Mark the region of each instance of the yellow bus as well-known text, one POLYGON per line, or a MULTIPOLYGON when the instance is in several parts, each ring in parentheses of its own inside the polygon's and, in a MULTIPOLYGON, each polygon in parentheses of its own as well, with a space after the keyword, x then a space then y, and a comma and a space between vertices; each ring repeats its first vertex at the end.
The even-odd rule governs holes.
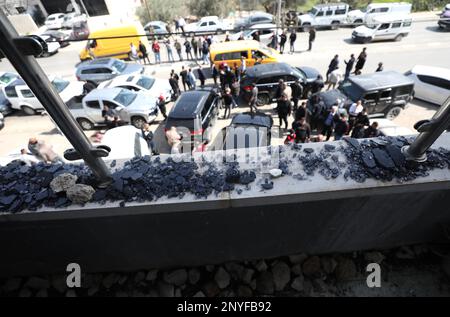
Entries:
POLYGON ((262 64, 275 63, 279 62, 280 56, 278 52, 255 40, 240 40, 236 41, 232 41, 212 44, 210 48, 210 58, 212 62, 218 68, 221 64, 225 63, 232 68, 236 64, 241 67, 241 57, 245 58, 247 67, 254 66, 257 62, 262 64))
POLYGON ((108 57, 112 57, 122 59, 129 59, 131 51, 130 46, 131 42, 138 49, 140 40, 150 51, 151 48, 148 41, 147 36, 143 36, 139 37, 138 35, 146 35, 142 25, 137 24, 135 25, 126 25, 117 27, 107 28, 95 31, 90 34, 88 42, 85 48, 81 51, 79 56, 81 61, 83 61, 95 58, 108 57), (127 37, 129 36, 136 36, 134 37, 127 37))

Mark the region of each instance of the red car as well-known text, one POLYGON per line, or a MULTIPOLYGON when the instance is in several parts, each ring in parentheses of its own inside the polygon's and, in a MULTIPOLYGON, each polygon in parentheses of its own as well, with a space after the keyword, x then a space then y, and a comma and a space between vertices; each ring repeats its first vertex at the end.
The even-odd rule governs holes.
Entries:
POLYGON ((81 22, 73 25, 72 30, 71 39, 74 40, 86 40, 89 38, 90 32, 88 26, 86 22, 81 22))

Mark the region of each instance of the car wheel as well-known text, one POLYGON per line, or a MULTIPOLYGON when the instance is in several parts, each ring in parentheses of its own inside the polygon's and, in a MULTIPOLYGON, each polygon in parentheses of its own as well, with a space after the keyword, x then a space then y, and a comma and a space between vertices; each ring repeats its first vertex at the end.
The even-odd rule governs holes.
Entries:
POLYGON ((270 98, 268 94, 266 93, 261 93, 263 94, 258 94, 257 103, 260 105, 268 105, 270 102, 270 98))
POLYGON ((386 117, 387 119, 392 120, 398 117, 402 110, 403 110, 402 107, 398 106, 394 106, 396 107, 392 107, 386 114, 386 117))
POLYGON ((36 112, 33 108, 26 106, 22 106, 21 109, 26 115, 35 115, 36 113, 36 112))
POLYGON ((142 117, 133 117, 131 120, 132 125, 137 128, 140 129, 144 126, 145 122, 146 123, 148 122, 142 117))
POLYGON ((217 36, 218 35, 223 33, 223 30, 222 29, 218 29, 216 32, 217 36))
POLYGON ((360 25, 363 24, 363 21, 360 19, 358 19, 354 21, 355 26, 356 25, 360 25))
POLYGON ((309 31, 311 27, 312 26, 308 23, 306 23, 302 25, 302 28, 303 32, 309 32, 309 31))
POLYGON ((396 42, 400 42, 403 38, 403 36, 404 35, 400 34, 396 36, 395 39, 396 42))
POLYGON ((92 130, 94 128, 94 124, 92 122, 88 120, 83 118, 78 118, 77 121, 83 130, 88 131, 88 130, 92 130))
POLYGON ((340 23, 337 21, 333 21, 331 25, 331 29, 334 30, 335 30, 339 29, 340 23))

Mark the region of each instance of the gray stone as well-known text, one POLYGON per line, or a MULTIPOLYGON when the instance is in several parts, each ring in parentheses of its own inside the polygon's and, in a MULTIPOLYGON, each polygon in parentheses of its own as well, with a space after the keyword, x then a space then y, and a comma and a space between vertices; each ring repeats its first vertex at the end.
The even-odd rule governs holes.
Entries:
POLYGON ((411 248, 407 246, 403 246, 396 252, 396 256, 398 259, 407 260, 411 260, 416 258, 415 254, 411 248))
POLYGON ((336 278, 339 282, 348 281, 354 279, 357 275, 357 271, 356 266, 353 260, 346 258, 340 258, 338 262, 338 266, 336 268, 335 272, 336 278))
POLYGON ((242 279, 242 283, 243 282, 248 285, 251 283, 253 276, 255 272, 253 269, 245 269, 243 273, 242 279))
MULTIPOLYGON (((153 298, 160 297, 160 296, 156 290, 152 289, 153 290, 150 290, 148 294, 147 293, 146 297, 151 297, 153 298)), ((170 295, 170 290, 168 290, 169 292, 170 295)), ((172 296, 167 296, 170 297, 174 297, 172 296)))
POLYGON ((145 297, 145 294, 137 290, 133 290, 133 293, 132 291, 131 297, 141 298, 145 297))
POLYGON ((274 278, 275 290, 277 291, 281 291, 284 289, 291 279, 290 268, 287 264, 281 261, 280 261, 272 268, 273 278, 274 278))
POLYGON ((66 195, 67 193, 67 198, 76 204, 84 204, 90 201, 95 192, 94 188, 90 186, 81 184, 75 184, 77 185, 73 186, 67 190, 66 195))
POLYGON ((205 297, 205 294, 201 291, 198 292, 192 297, 201 298, 205 297))
POLYGON ((123 291, 118 291, 117 293, 116 291, 115 297, 123 297, 121 298, 125 297, 129 297, 128 293, 127 293, 123 291))
POLYGON ((374 263, 381 264, 385 258, 385 257, 382 253, 377 251, 372 251, 374 252, 366 252, 364 255, 364 259, 369 263, 374 263))
POLYGON ((174 287, 173 285, 162 282, 159 282, 158 285, 158 292, 160 297, 174 297, 174 287))
POLYGON ((206 265, 205 267, 206 271, 211 273, 215 270, 215 266, 213 265, 206 265))
POLYGON ((71 297, 72 298, 77 297, 77 295, 75 291, 74 290, 71 290, 67 291, 67 292, 65 296, 67 297, 71 297))
POLYGON ((201 277, 201 272, 197 269, 193 268, 189 270, 188 275, 189 283, 193 285, 197 284, 200 281, 201 277))
POLYGON ((38 291, 35 296, 39 298, 44 298, 48 297, 48 293, 46 289, 42 289, 38 291))
MULTIPOLYGON (((67 290, 67 284, 66 277, 61 275, 60 276, 56 276, 52 278, 52 280, 51 284, 53 288, 61 294, 64 294, 67 290)), ((81 285, 84 286, 84 284, 81 285)))
POLYGON ((251 289, 255 291, 257 287, 257 284, 256 279, 253 279, 250 284, 251 289))
POLYGON ((98 294, 99 288, 97 286, 94 286, 88 289, 88 296, 94 296, 97 292, 98 294))
POLYGON ((415 245, 414 247, 413 245, 413 250, 416 256, 421 256, 425 255, 429 253, 429 248, 425 245, 415 245))
POLYGON ((237 296, 240 297, 251 297, 253 296, 253 292, 251 288, 248 286, 244 285, 240 285, 237 290, 237 296))
POLYGON ((25 287, 36 290, 44 289, 48 289, 50 286, 49 280, 37 277, 32 277, 30 278, 29 278, 25 285, 25 287))
POLYGON ((328 288, 326 284, 323 279, 319 278, 314 280, 313 279, 312 283, 315 291, 319 293, 324 293, 326 292, 328 288))
POLYGON ((177 288, 175 291, 175 293, 174 297, 180 298, 181 297, 182 297, 181 289, 177 288))
POLYGON ((120 277, 118 274, 114 273, 109 273, 102 281, 102 285, 107 289, 109 289, 115 284, 119 281, 120 277))
POLYGON ((320 275, 322 271, 321 268, 321 262, 319 257, 317 256, 312 256, 303 262, 302 269, 303 273, 307 276, 316 276, 320 275))
POLYGON ((127 282, 128 278, 128 276, 126 275, 122 275, 124 276, 121 276, 117 283, 118 283, 118 285, 122 286, 127 282))
POLYGON ((3 292, 7 293, 12 292, 19 290, 22 282, 22 279, 20 278, 9 278, 4 284, 2 287, 3 292))
POLYGON ((336 260, 334 258, 327 256, 325 256, 321 258, 321 264, 323 271, 327 274, 333 274, 338 264, 336 260))
POLYGON ((258 272, 262 272, 267 270, 268 267, 265 261, 263 260, 261 260, 256 263, 255 268, 258 272))
POLYGON ((290 254, 289 259, 292 264, 301 264, 309 257, 306 254, 302 253, 303 254, 291 255, 290 254))
POLYGON ((245 269, 245 267, 235 262, 229 262, 224 265, 224 266, 227 271, 232 277, 233 279, 237 280, 241 280, 245 269))
POLYGON ((225 268, 219 267, 214 277, 214 279, 220 289, 225 289, 230 283, 230 277, 229 273, 224 269, 225 268))
POLYGON ((299 275, 301 276, 296 277, 291 284, 291 287, 295 290, 300 292, 304 290, 304 279, 303 275, 299 275))
POLYGON ((187 271, 184 269, 179 269, 169 273, 165 272, 163 276, 164 281, 169 284, 175 285, 176 286, 180 286, 186 283, 188 276, 187 271))
POLYGON ((297 264, 293 266, 292 266, 291 270, 294 275, 299 276, 297 275, 301 275, 303 274, 302 270, 302 266, 301 264, 297 264))
POLYGON ((217 296, 220 292, 220 289, 215 282, 209 282, 204 285, 203 290, 207 298, 208 297, 213 297, 217 296))
POLYGON ((146 276, 145 272, 141 271, 137 273, 136 274, 134 278, 134 282, 136 283, 139 283, 145 280, 146 276))
POLYGON ((265 271, 261 273, 260 273, 256 281, 256 289, 260 294, 267 295, 273 295, 274 293, 274 285, 273 274, 269 271, 265 271))
POLYGON ((151 270, 147 273, 146 278, 147 281, 151 282, 157 279, 158 271, 158 270, 154 269, 156 270, 151 270))
POLYGON ((72 174, 66 173, 59 175, 52 180, 50 184, 51 189, 56 193, 64 192, 75 185, 77 180, 78 180, 78 176, 72 174))
POLYGON ((32 292, 27 288, 23 288, 19 293, 19 295, 17 296, 22 297, 30 297, 32 296, 32 292))
POLYGON ((277 169, 273 169, 269 171, 269 175, 270 174, 272 178, 277 178, 281 177, 283 172, 281 171, 283 170, 277 169))
POLYGON ((446 274, 449 279, 450 277, 450 258, 448 257, 444 257, 442 261, 442 266, 441 264, 443 272, 446 274))

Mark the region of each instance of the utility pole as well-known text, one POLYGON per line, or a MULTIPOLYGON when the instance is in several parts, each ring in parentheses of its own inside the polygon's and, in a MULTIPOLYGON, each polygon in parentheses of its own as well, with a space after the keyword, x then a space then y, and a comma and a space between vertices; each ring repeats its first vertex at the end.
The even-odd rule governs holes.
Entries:
POLYGON ((277 18, 277 26, 279 30, 282 26, 281 16, 283 15, 281 15, 282 7, 282 0, 278 0, 277 18))
POLYGON ((148 1, 146 0, 142 0, 145 2, 146 8, 148 15, 149 20, 151 20, 150 7, 149 9, 148 1))
POLYGON ((87 17, 89 18, 90 17, 85 5, 83 1, 84 0, 80 0, 80 2, 84 10, 87 17))

